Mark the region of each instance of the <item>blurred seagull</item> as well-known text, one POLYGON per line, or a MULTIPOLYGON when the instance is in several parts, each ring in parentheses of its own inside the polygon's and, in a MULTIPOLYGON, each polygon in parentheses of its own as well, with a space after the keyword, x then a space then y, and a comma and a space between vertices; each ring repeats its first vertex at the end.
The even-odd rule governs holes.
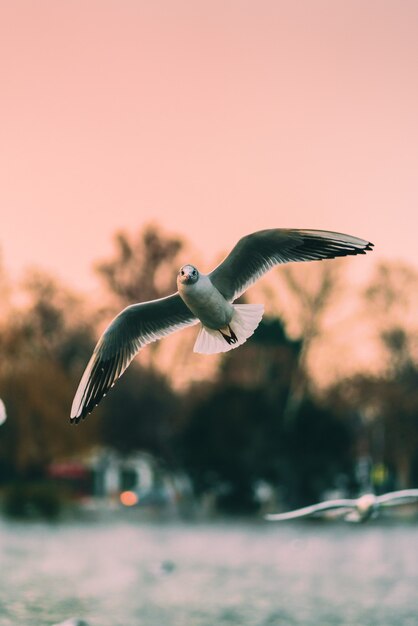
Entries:
POLYGON ((99 340, 79 384, 71 409, 71 421, 77 423, 90 413, 125 370, 141 348, 148 344, 185 327, 201 323, 194 349, 197 353, 211 354, 228 351, 244 343, 254 332, 261 320, 265 308, 260 304, 233 305, 233 302, 264 274, 276 265, 293 261, 306 261, 328 259, 351 255, 364 254, 373 247, 372 243, 349 235, 319 230, 269 229, 256 232, 242 238, 223 261, 209 274, 201 274, 194 265, 186 264, 180 270, 177 277, 177 292, 165 298, 128 306, 114 318, 99 340))
POLYGON ((0 397, 0 427, 6 421, 7 417, 6 409, 4 403, 0 397))
POLYGON ((331 511, 340 510, 343 515, 345 520, 351 522, 363 522, 368 520, 377 516, 381 507, 389 507, 398 506, 411 503, 418 502, 418 489, 408 489, 391 492, 377 496, 371 493, 366 493, 356 499, 339 499, 326 501, 289 512, 276 514, 269 514, 264 517, 269 521, 283 521, 315 516, 331 511))

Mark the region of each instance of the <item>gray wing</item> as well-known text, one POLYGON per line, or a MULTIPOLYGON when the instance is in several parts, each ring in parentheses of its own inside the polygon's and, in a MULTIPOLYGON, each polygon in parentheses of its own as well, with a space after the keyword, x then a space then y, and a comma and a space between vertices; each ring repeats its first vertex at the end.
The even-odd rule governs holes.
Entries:
POLYGON ((327 511, 338 509, 354 508, 357 500, 347 499, 338 499, 336 500, 331 500, 298 509, 290 512, 274 514, 269 514, 265 516, 265 519, 269 521, 282 521, 305 517, 313 516, 313 515, 327 511))
POLYGON ((116 316, 100 338, 82 377, 73 401, 70 420, 76 423, 90 413, 125 370, 139 350, 144 346, 184 327, 198 322, 197 318, 190 311, 177 293, 165 298, 129 306, 116 316))
POLYGON ((381 495, 376 498, 379 504, 383 506, 396 506, 409 503, 418 502, 418 489, 407 489, 403 490, 391 492, 381 495))
POLYGON ((209 275, 212 282, 228 301, 232 301, 239 297, 251 284, 255 282, 265 273, 278 264, 294 261, 306 261, 328 259, 351 255, 364 254, 373 247, 372 243, 352 236, 328 231, 314 230, 280 229, 269 229, 256 232, 242 238, 223 261, 209 275))

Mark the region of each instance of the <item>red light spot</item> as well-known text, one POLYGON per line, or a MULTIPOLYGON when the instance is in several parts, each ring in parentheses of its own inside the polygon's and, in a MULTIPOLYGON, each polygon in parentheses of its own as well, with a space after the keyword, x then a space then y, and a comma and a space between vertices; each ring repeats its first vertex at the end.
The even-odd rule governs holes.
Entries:
POLYGON ((125 506, 134 506, 138 501, 138 497, 135 492, 129 491, 125 491, 120 494, 120 499, 121 503, 125 506))

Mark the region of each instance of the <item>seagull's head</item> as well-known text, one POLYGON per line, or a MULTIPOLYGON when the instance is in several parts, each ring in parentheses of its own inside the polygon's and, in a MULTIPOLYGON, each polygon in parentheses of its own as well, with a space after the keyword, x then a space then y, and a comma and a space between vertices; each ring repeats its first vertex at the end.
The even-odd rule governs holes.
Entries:
POLYGON ((189 285, 193 284, 197 282, 199 278, 199 273, 197 269, 192 265, 188 264, 181 267, 179 271, 177 279, 178 283, 183 284, 189 285))
POLYGON ((373 511, 376 507, 378 503, 376 496, 372 493, 366 493, 357 499, 356 507, 358 511, 361 515, 367 515, 373 511))

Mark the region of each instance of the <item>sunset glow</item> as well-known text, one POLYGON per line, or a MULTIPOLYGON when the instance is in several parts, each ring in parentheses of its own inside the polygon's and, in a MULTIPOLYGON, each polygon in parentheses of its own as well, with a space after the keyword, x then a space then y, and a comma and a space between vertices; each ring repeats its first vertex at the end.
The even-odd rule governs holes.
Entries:
POLYGON ((415 243, 418 157, 417 3, 373 0, 345 2, 327 0, 292 2, 208 2, 185 0, 146 2, 86 1, 60 2, 3 2, 0 11, 0 69, 2 78, 0 171, 1 249, 4 265, 18 277, 25 266, 39 266, 57 274, 74 287, 86 289, 96 285, 91 264, 110 253, 112 233, 119 228, 136 231, 151 221, 192 241, 209 269, 223 249, 228 249, 245 233, 268 227, 303 227, 332 229, 375 241, 375 258, 363 260, 366 268, 381 258, 400 258, 418 265, 418 249, 415 243))

